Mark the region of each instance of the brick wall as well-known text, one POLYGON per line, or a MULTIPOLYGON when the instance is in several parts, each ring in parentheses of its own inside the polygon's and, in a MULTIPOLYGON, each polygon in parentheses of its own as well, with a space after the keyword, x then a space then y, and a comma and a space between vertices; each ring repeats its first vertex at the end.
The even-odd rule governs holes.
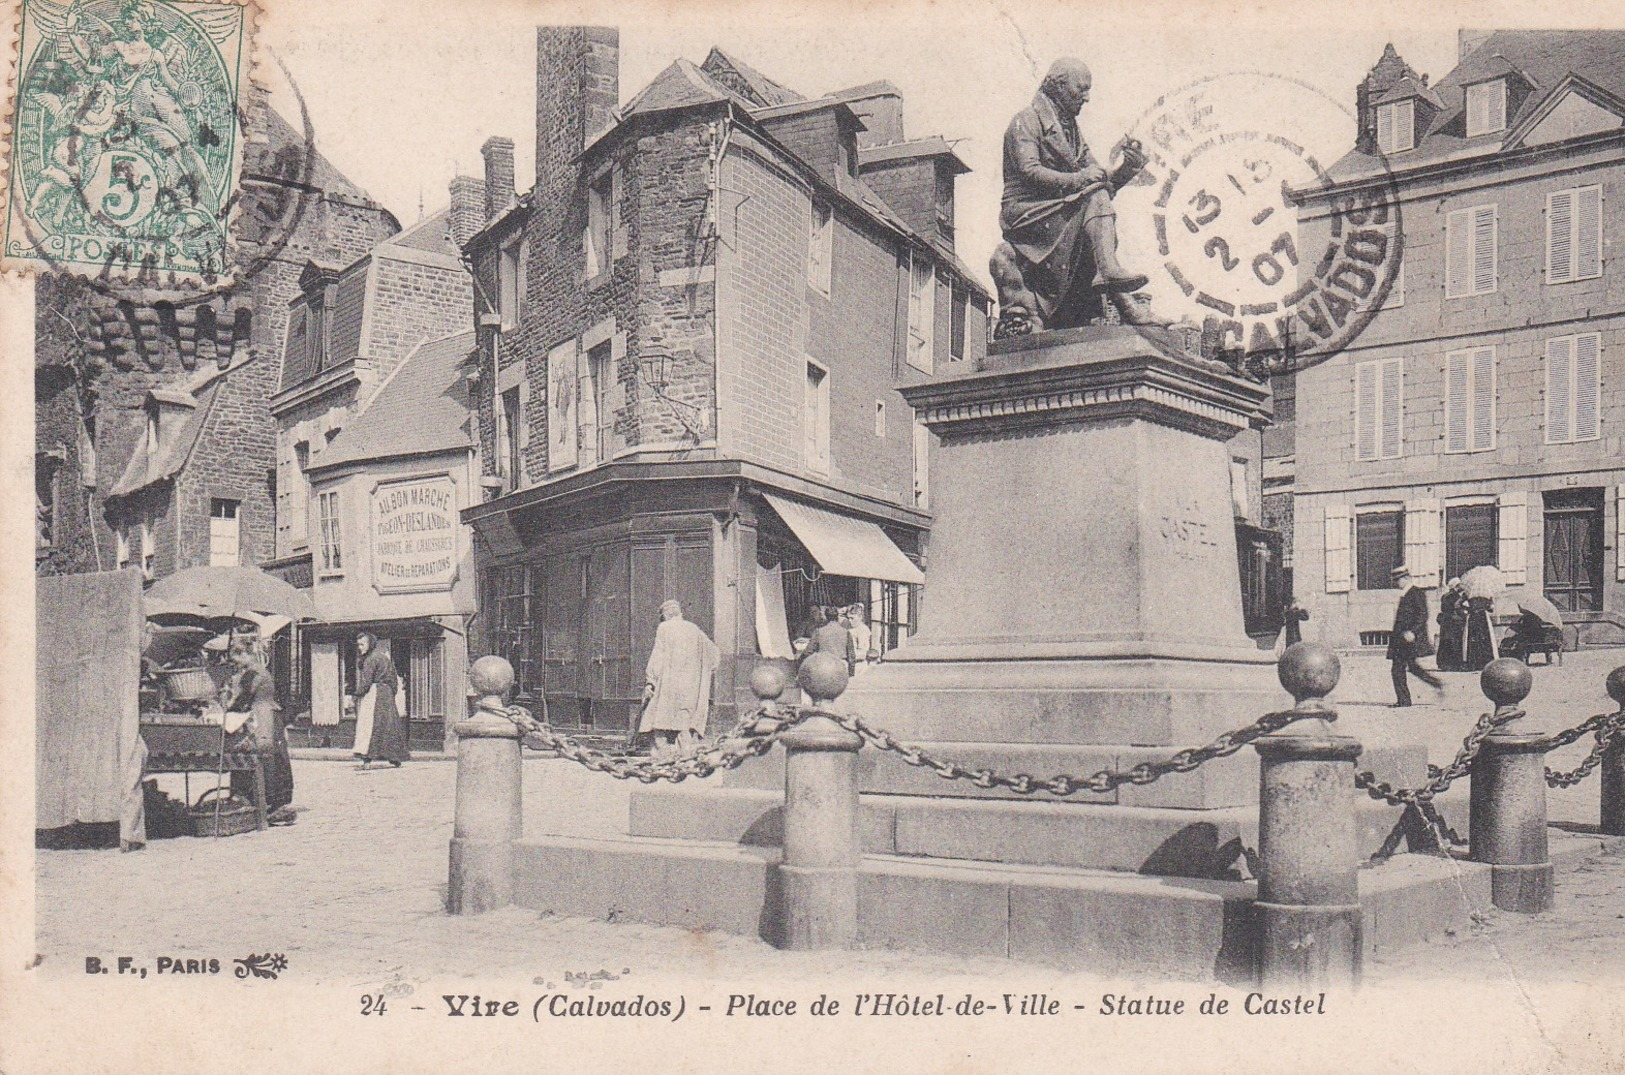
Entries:
POLYGON ((834 183, 841 168, 837 151, 842 137, 835 109, 820 109, 762 122, 772 136, 808 164, 827 182, 834 183))
POLYGON ((860 177, 911 229, 924 236, 935 236, 939 231, 936 194, 936 163, 932 158, 921 157, 882 162, 865 166, 860 177))
POLYGON ((418 344, 468 329, 473 301, 472 280, 463 269, 392 258, 386 246, 375 253, 369 326, 365 357, 374 364, 380 384, 418 344))
POLYGON ((189 462, 175 482, 174 509, 178 536, 175 569, 208 564, 210 555, 210 501, 212 497, 239 501, 240 562, 248 566, 274 558, 274 504, 271 496, 270 473, 275 461, 275 424, 265 403, 276 388, 277 368, 271 356, 261 356, 229 373, 220 384, 189 462))

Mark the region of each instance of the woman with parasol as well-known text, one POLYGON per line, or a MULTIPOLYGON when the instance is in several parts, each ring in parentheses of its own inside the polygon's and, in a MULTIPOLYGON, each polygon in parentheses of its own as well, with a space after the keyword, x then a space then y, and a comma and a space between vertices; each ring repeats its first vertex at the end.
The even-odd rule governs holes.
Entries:
POLYGON ((1494 602, 1505 590, 1504 577, 1496 566, 1480 565, 1465 572, 1461 577, 1461 585, 1467 599, 1463 670, 1480 671, 1498 656, 1492 620, 1494 602))

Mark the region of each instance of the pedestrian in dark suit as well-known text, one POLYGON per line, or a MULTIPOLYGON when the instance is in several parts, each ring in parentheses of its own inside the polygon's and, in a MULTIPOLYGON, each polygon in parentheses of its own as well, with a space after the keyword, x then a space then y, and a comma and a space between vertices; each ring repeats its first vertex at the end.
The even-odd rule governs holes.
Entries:
POLYGON ((1418 664, 1418 659, 1434 652, 1429 637, 1429 611, 1425 589, 1412 584, 1407 565, 1399 565, 1392 572, 1396 587, 1404 591, 1397 607, 1386 655, 1391 663, 1391 675, 1396 697, 1396 707, 1408 707, 1413 705, 1406 675, 1413 675, 1437 690, 1442 690, 1442 680, 1418 664))

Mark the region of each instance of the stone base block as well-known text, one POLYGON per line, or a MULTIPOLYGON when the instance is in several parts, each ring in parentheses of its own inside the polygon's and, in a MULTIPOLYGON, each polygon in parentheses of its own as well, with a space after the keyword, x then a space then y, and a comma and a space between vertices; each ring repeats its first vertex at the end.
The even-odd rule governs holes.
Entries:
POLYGON ((453 914, 480 914, 513 903, 514 845, 511 841, 477 841, 455 837, 450 841, 447 898, 447 910, 453 914))
POLYGON ((1311 987, 1323 985, 1346 989, 1358 984, 1363 960, 1362 909, 1358 904, 1339 906, 1292 906, 1259 901, 1254 904, 1258 933, 1258 956, 1261 980, 1266 988, 1277 985, 1311 987))
POLYGON ((1522 913, 1539 913, 1550 909, 1554 899, 1554 867, 1551 862, 1537 864, 1492 866, 1492 898, 1495 906, 1503 910, 1522 913))

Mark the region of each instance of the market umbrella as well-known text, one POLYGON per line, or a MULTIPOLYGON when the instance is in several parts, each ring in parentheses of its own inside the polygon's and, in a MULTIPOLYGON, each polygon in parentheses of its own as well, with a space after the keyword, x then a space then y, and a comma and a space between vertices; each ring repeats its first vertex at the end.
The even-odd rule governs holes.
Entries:
POLYGON ((151 626, 145 637, 143 656, 159 666, 166 666, 185 658, 195 657, 202 645, 213 634, 209 629, 193 626, 182 625, 178 626, 151 626))
POLYGON ((1521 610, 1535 615, 1545 623, 1555 626, 1563 626, 1564 620, 1561 612, 1551 601, 1540 595, 1529 595, 1519 599, 1518 605, 1521 610))
POLYGON ((1469 598, 1486 598, 1493 599, 1501 595, 1505 589, 1505 580, 1499 569, 1491 565, 1480 565, 1469 570, 1460 577, 1464 591, 1469 598))
POLYGON ((316 611, 310 595, 254 567, 193 567, 158 580, 146 593, 144 603, 148 617, 181 616, 209 619, 232 618, 256 623, 260 617, 281 615, 294 620, 316 619, 316 611))

